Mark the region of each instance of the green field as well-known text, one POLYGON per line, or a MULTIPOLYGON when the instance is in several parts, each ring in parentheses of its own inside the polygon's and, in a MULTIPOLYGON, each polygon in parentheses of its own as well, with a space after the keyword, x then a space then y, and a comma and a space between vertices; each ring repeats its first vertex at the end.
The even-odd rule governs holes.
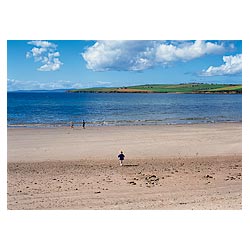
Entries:
POLYGON ((242 85, 222 84, 213 84, 193 83, 186 84, 152 84, 133 86, 127 86, 115 88, 91 88, 71 90, 67 92, 74 93, 90 92, 99 93, 209 93, 228 93, 235 94, 242 93, 242 85))

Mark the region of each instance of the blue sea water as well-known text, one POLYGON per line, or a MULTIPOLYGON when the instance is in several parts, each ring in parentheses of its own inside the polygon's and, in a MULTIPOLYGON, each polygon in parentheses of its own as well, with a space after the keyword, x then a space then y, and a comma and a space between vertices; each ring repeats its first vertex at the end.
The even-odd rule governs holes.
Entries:
POLYGON ((68 126, 71 120, 76 126, 80 126, 83 118, 88 126, 134 125, 183 124, 193 123, 242 122, 242 94, 166 94, 120 93, 78 93, 56 92, 8 92, 8 103, 7 107, 8 111, 8 126, 68 126))

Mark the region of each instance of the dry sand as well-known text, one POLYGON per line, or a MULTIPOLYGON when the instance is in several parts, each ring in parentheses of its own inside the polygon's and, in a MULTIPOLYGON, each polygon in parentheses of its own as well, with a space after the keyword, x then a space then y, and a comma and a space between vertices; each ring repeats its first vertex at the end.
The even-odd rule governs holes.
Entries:
POLYGON ((8 128, 8 209, 242 209, 242 194, 241 171, 242 164, 241 155, 242 151, 241 144, 241 123, 220 124, 149 126, 127 127, 92 127, 71 129, 67 128, 8 128), (120 149, 124 150, 126 157, 125 166, 120 167, 117 158, 120 149))

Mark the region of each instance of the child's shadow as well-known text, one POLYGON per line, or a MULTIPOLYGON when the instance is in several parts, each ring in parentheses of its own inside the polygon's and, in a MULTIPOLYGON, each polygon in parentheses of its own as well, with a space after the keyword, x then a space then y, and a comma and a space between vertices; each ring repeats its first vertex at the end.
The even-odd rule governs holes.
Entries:
POLYGON ((138 164, 124 164, 123 166, 127 167, 138 166, 140 165, 138 164))

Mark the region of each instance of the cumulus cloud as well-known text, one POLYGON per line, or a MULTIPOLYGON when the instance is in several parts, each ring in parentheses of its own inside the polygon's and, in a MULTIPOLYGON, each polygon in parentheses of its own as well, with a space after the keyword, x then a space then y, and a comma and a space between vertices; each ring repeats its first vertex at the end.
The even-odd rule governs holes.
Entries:
POLYGON ((209 54, 213 54, 222 53, 225 49, 222 44, 203 41, 188 42, 180 41, 108 41, 97 41, 94 45, 90 47, 84 52, 82 54, 83 59, 87 62, 87 68, 96 71, 109 71, 113 70, 120 71, 140 71, 154 67, 158 65, 167 65, 175 61, 187 61, 209 54))
POLYGON ((37 41, 32 41, 28 42, 28 44, 33 45, 37 47, 41 47, 46 48, 46 47, 49 48, 54 48, 58 47, 54 44, 47 41, 43 41, 35 40, 37 41))
POLYGON ((224 46, 220 45, 214 43, 202 41, 196 41, 193 43, 185 43, 178 46, 178 47, 171 44, 170 45, 162 44, 157 48, 157 60, 166 63, 173 61, 187 61, 203 56, 207 54, 215 54, 224 51, 224 46))
POLYGON ((49 60, 47 57, 45 61, 44 59, 44 62, 47 62, 39 68, 37 69, 40 71, 55 71, 59 69, 60 69, 60 67, 62 64, 58 58, 49 57, 49 60))
POLYGON ((231 56, 223 56, 224 65, 223 63, 222 65, 215 67, 216 66, 211 66, 207 69, 202 71, 201 75, 206 76, 215 76, 228 75, 232 75, 236 74, 241 73, 242 69, 242 54, 238 54, 234 56, 230 55, 231 56))
POLYGON ((89 47, 85 53, 82 53, 83 58, 87 63, 87 68, 95 71, 124 70, 141 70, 145 68, 149 68, 151 66, 149 61, 150 53, 149 48, 153 48, 152 42, 148 41, 100 41, 95 43, 92 47, 89 47))
POLYGON ((35 63, 36 62, 40 62, 42 65, 37 69, 40 71, 55 71, 60 69, 61 65, 63 65, 63 63, 59 60, 60 54, 56 49, 57 45, 53 43, 46 41, 31 41, 27 43, 30 45, 36 46, 26 53, 26 58, 34 58, 35 63))

